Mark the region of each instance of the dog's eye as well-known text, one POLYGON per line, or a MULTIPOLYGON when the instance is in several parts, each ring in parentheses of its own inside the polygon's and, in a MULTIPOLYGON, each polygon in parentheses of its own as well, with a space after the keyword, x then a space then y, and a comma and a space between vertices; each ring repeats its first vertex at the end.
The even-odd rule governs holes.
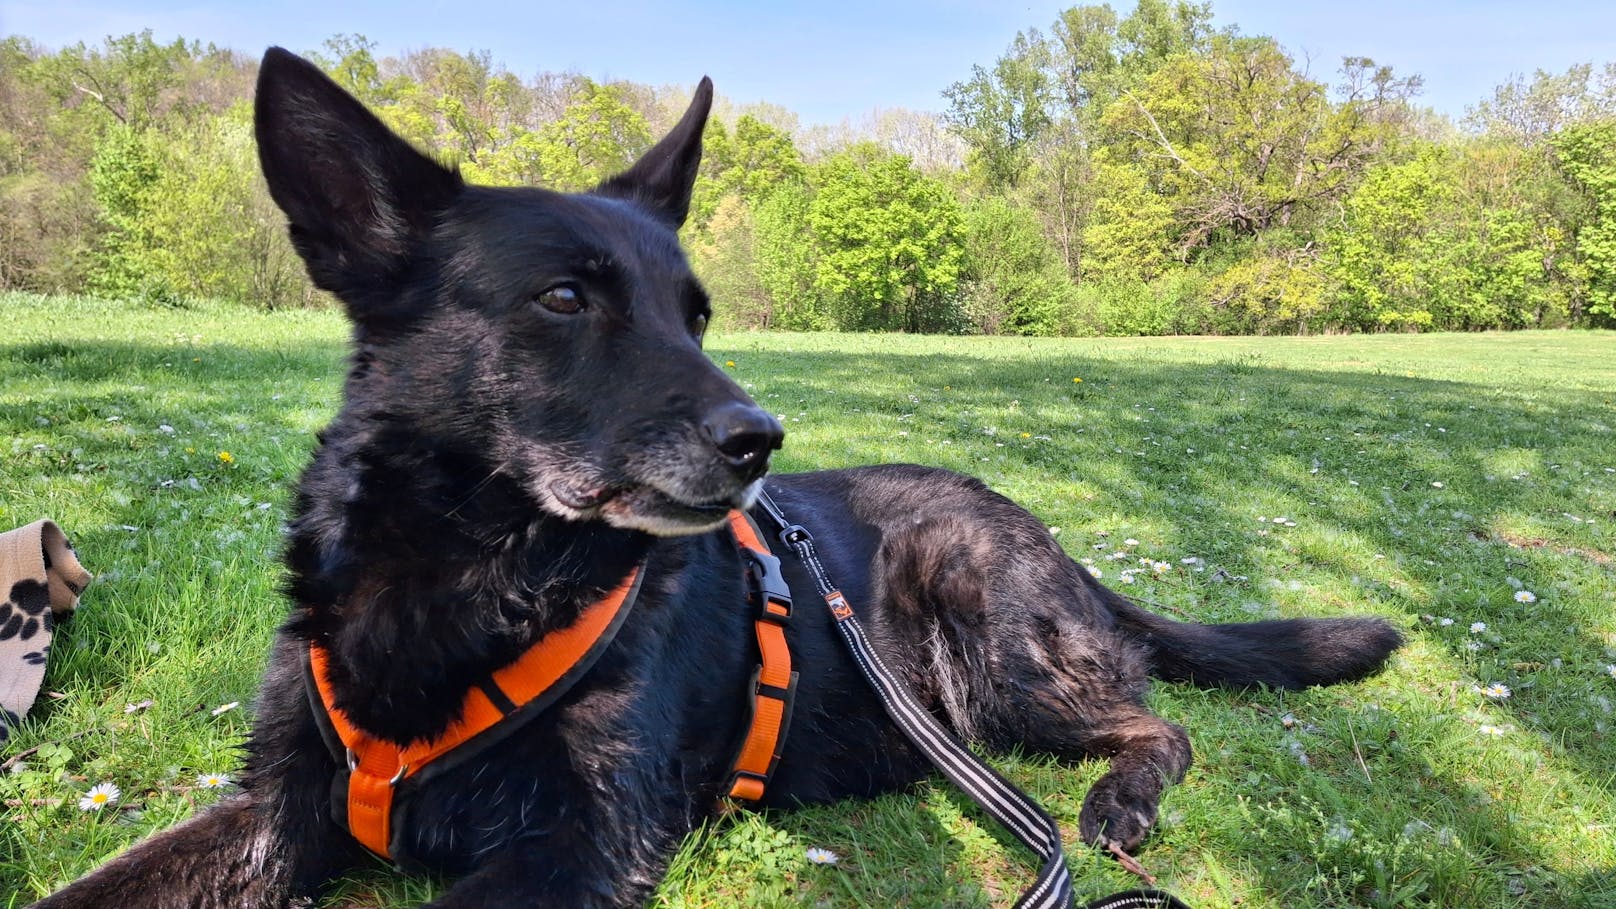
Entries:
POLYGON ((708 317, 705 315, 697 315, 691 324, 691 330, 693 335, 698 342, 704 339, 705 332, 708 324, 708 317))
POLYGON ((534 302, 548 310, 561 314, 576 314, 584 308, 584 301, 577 289, 569 285, 558 285, 542 292, 534 297, 534 302))

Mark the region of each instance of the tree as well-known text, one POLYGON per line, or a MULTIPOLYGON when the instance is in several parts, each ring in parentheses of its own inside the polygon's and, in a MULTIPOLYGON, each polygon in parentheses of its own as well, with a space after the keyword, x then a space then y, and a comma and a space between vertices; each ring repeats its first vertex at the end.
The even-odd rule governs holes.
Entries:
POLYGON ((621 89, 585 80, 561 118, 541 127, 535 147, 542 180, 547 187, 567 191, 585 190, 626 169, 652 145, 652 139, 646 120, 626 104, 621 89))
POLYGON ((989 69, 974 65, 970 79, 955 83, 943 92, 951 104, 946 118, 970 147, 970 162, 990 188, 1015 187, 1029 163, 1031 146, 1053 122, 1053 88, 1049 72, 1049 45, 1036 29, 1017 34, 1009 50, 989 69))
POLYGON ((1587 203, 1587 218, 1576 232, 1575 247, 1586 271, 1587 311, 1608 324, 1616 323, 1616 118, 1571 126, 1555 136, 1552 142, 1556 163, 1587 203))
POLYGON ((121 298, 140 297, 172 298, 172 289, 165 284, 164 270, 157 261, 161 246, 152 228, 150 215, 162 166, 162 152, 153 135, 120 123, 104 133, 90 168, 90 182, 106 229, 101 236, 90 284, 99 293, 121 298))
POLYGON ((1478 139, 1457 148, 1426 145, 1407 161, 1374 167, 1344 203, 1341 223, 1323 236, 1323 269, 1334 285, 1333 323, 1360 330, 1399 328, 1462 330, 1554 324, 1566 317, 1573 280, 1565 271, 1572 252, 1565 229, 1564 192, 1555 175, 1537 166, 1540 156, 1520 145, 1478 139))
POLYGON ((835 328, 836 324, 816 284, 820 254, 811 234, 810 217, 814 197, 805 183, 786 183, 765 198, 755 214, 757 278, 771 301, 771 326, 789 330, 826 330, 835 328))
POLYGON ((739 195, 732 194, 722 197, 705 228, 688 239, 687 244, 696 271, 713 301, 717 327, 728 329, 769 329, 774 323, 773 301, 760 276, 756 220, 749 206, 739 195))
POLYGON ((803 181, 807 168, 790 135, 782 129, 769 125, 749 114, 744 114, 736 121, 733 134, 719 121, 709 121, 704 138, 703 160, 693 194, 691 220, 697 225, 704 225, 724 197, 734 195, 750 206, 755 206, 781 185, 803 181))
POLYGON ((839 327, 858 330, 944 331, 959 328, 959 319, 950 304, 958 285, 963 257, 962 219, 959 204, 947 186, 916 171, 909 160, 866 144, 834 156, 818 167, 814 178, 818 188, 810 205, 807 219, 818 253, 813 285, 829 298, 839 327))
POLYGON ((1473 131, 1531 146, 1543 143, 1565 128, 1589 121, 1616 118, 1616 62, 1606 64, 1596 73, 1591 64, 1574 65, 1561 75, 1537 70, 1530 81, 1519 75, 1496 88, 1492 97, 1468 108, 1464 123, 1473 131))
POLYGON ((1013 204, 1002 197, 990 196, 974 201, 964 209, 965 257, 961 275, 965 287, 964 308, 975 329, 988 334, 1059 335, 1067 322, 1074 289, 1058 252, 1049 245, 1033 212, 1013 204))
POLYGON ((1109 5, 1071 7, 1061 13, 1052 30, 1058 45, 1053 61, 1069 114, 1090 127, 1108 106, 1174 57, 1205 54, 1212 32, 1210 3, 1193 4, 1177 0, 1139 0, 1133 12, 1120 19, 1109 5))
POLYGON ((323 42, 324 53, 310 53, 310 58, 329 74, 336 82, 362 102, 372 106, 392 98, 393 93, 383 81, 379 64, 374 55, 376 44, 360 34, 338 34, 323 42))
POLYGON ((136 131, 144 130, 177 106, 185 106, 188 97, 180 88, 187 65, 194 57, 217 52, 210 46, 205 53, 200 45, 177 39, 172 44, 158 45, 149 28, 141 33, 107 38, 102 48, 89 48, 80 42, 41 62, 41 76, 49 82, 54 95, 64 104, 71 99, 90 103, 118 123, 136 131))
POLYGON ((1125 278, 1146 282, 1155 278, 1168 267, 1174 242, 1175 222, 1173 210, 1165 198, 1151 189, 1145 169, 1135 165, 1107 163, 1096 169, 1094 189, 1096 200, 1092 217, 1082 235, 1086 253, 1083 272, 1084 279, 1110 279, 1125 278))
MULTIPOLYGON (((1105 124, 1118 140, 1105 150, 1106 161, 1138 165, 1176 211, 1184 250, 1207 245, 1215 235, 1250 236, 1273 227, 1294 225, 1300 216, 1317 214, 1349 192, 1362 172, 1396 135, 1387 109, 1405 104, 1418 81, 1397 79, 1384 68, 1368 79, 1349 78, 1351 94, 1340 104, 1332 104, 1325 86, 1295 71, 1290 57, 1271 39, 1219 36, 1205 55, 1176 57, 1146 79, 1136 92, 1128 92, 1107 110, 1105 124)), ((1349 74, 1373 65, 1369 60, 1348 61, 1349 74)))

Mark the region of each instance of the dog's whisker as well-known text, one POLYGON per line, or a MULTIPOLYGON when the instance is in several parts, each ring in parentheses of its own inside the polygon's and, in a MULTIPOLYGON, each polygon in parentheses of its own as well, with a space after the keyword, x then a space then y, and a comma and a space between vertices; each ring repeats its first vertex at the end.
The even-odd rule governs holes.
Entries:
POLYGON ((446 518, 454 517, 459 511, 473 500, 509 467, 511 461, 507 460, 492 468, 485 477, 472 487, 461 500, 457 502, 442 515, 446 518))

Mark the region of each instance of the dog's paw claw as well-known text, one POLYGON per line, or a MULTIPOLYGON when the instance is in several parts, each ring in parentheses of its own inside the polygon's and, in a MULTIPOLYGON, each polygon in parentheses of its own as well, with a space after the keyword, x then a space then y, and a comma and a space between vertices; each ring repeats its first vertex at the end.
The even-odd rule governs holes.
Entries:
POLYGON ((1125 778, 1108 776, 1098 781, 1091 789, 1084 803, 1079 820, 1080 834, 1084 841, 1104 851, 1114 846, 1123 851, 1130 853, 1138 849, 1153 826, 1157 813, 1154 793, 1149 798, 1139 793, 1130 793, 1125 778))

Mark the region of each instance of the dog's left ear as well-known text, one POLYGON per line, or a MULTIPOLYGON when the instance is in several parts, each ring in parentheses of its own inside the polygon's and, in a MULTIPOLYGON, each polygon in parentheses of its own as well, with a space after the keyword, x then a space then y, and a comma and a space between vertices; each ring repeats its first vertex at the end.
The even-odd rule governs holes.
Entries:
POLYGON ((638 202, 675 228, 682 226, 687 217, 693 188, 700 162, 704 127, 711 107, 713 90, 711 80, 704 76, 698 85, 693 100, 677 125, 628 170, 602 182, 594 191, 599 194, 638 202))

